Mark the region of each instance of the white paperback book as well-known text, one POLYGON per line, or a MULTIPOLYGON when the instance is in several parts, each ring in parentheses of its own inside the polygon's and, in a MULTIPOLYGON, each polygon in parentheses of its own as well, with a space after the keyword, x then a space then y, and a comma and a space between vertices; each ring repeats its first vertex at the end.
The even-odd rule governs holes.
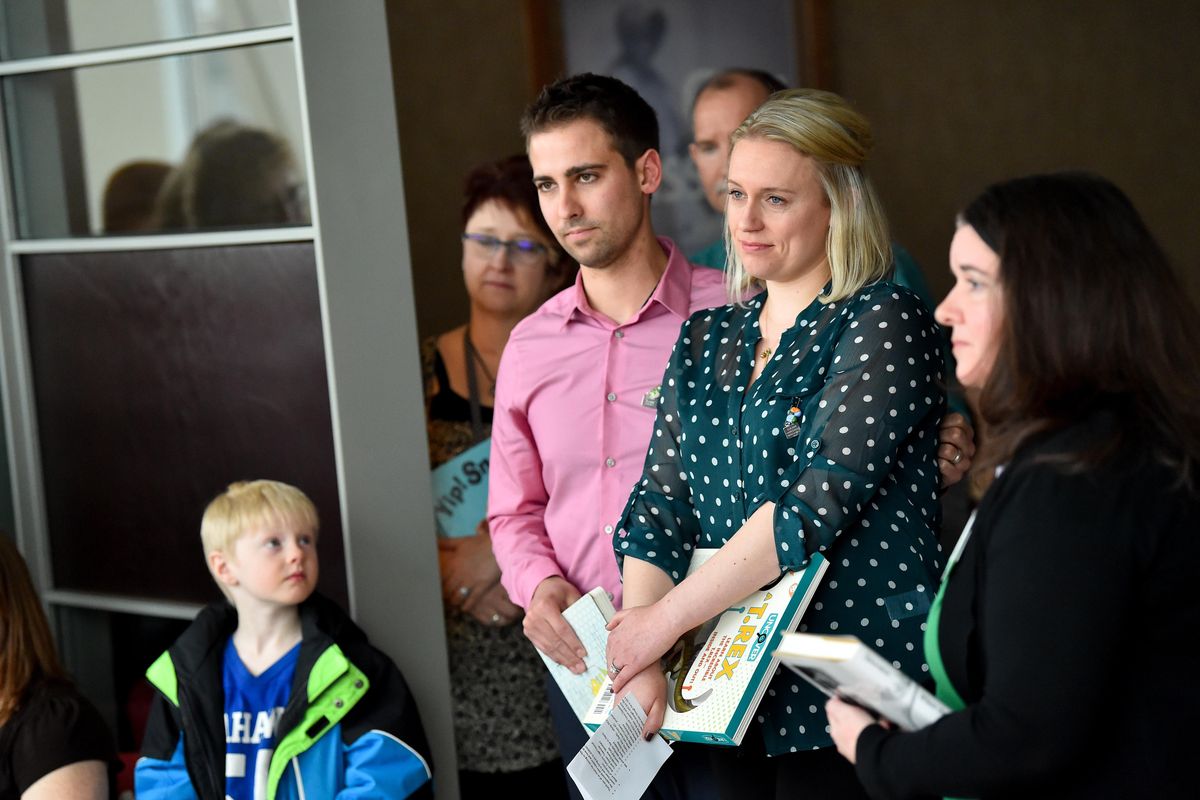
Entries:
POLYGON ((930 724, 949 712, 949 708, 916 682, 855 636, 833 636, 804 633, 787 633, 774 654, 779 660, 828 696, 838 696, 847 699, 892 722, 905 731, 917 730, 930 724))
POLYGON ((587 652, 584 673, 576 675, 539 650, 539 654, 578 718, 582 720, 596 701, 607 678, 606 651, 608 634, 606 627, 616 612, 611 599, 603 588, 597 586, 563 611, 563 617, 575 631, 587 652))

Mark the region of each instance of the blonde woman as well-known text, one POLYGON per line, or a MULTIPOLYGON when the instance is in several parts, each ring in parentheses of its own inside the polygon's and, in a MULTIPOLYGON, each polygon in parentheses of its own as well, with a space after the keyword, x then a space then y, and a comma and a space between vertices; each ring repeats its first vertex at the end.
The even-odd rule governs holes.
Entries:
MULTIPOLYGON (((726 215, 729 297, 749 299, 695 315, 684 325, 664 376, 656 426, 640 483, 634 488, 613 544, 622 563, 626 609, 614 621, 607 654, 618 691, 633 691, 648 713, 647 736, 662 724, 666 685, 657 663, 680 636, 819 551, 831 564, 801 627, 814 631, 857 634, 918 680, 925 675, 920 634, 938 576, 938 425, 944 411, 938 326, 915 294, 883 280, 891 261, 886 219, 863 168, 872 142, 867 122, 838 96, 820 91, 777 92, 734 132, 726 215), (697 546, 721 550, 686 581, 690 555, 697 546)), ((722 796, 860 797, 863 792, 832 746, 820 693, 788 674, 777 674, 740 752, 716 748, 715 768, 722 796)))

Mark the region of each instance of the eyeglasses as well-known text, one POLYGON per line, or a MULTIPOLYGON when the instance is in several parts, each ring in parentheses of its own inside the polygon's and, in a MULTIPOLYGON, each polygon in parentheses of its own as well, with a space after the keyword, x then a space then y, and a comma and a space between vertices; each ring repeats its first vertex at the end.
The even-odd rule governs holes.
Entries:
POLYGON ((461 239, 481 255, 489 259, 495 256, 501 249, 505 250, 510 261, 514 264, 524 266, 536 266, 544 263, 549 253, 547 247, 536 241, 524 238, 511 240, 502 240, 492 235, 464 232, 461 239))

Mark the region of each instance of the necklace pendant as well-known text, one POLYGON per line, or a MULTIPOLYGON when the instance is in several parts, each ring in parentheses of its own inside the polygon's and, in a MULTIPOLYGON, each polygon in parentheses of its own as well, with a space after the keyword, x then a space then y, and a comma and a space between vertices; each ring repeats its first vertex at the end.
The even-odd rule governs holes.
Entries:
POLYGON ((772 353, 772 348, 765 348, 761 353, 759 357, 763 362, 767 361, 770 357, 772 353))

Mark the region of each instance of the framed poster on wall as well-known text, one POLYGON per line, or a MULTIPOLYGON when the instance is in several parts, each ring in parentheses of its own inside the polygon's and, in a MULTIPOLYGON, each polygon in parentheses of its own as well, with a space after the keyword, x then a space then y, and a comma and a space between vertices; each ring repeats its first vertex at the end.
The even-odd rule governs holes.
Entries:
POLYGON ((660 148, 664 164, 664 181, 652 204, 656 233, 672 237, 689 254, 706 246, 720 235, 721 217, 708 206, 687 149, 692 137, 690 115, 696 90, 718 70, 733 67, 763 69, 775 75, 788 85, 828 86, 825 0, 764 0, 735 4, 722 0, 626 0, 598 3, 587 0, 527 0, 525 5, 529 38, 536 52, 531 53, 531 80, 537 88, 561 75, 590 72, 613 75, 635 88, 657 111, 660 130, 660 148))

